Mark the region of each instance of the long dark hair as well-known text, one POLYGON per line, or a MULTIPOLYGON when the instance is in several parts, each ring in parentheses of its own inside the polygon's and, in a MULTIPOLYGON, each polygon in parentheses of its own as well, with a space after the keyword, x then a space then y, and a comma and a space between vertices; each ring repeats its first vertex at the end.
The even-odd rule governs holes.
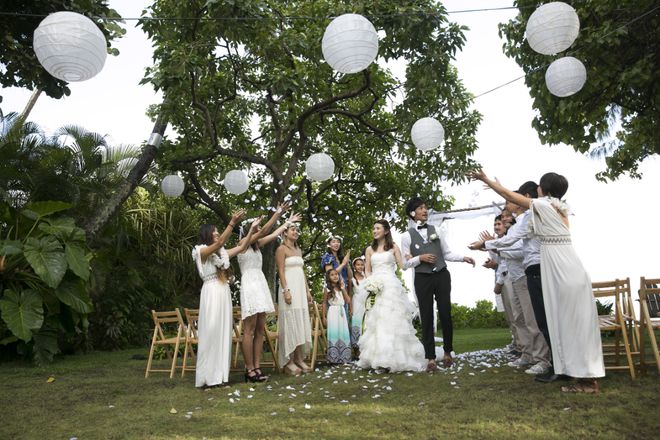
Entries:
POLYGON ((198 241, 199 244, 210 245, 214 242, 213 238, 213 234, 216 228, 216 226, 212 224, 203 224, 200 228, 199 232, 198 241))
POLYGON ((330 247, 330 243, 333 239, 337 239, 338 240, 340 244, 339 248, 337 252, 337 257, 336 257, 338 264, 342 264, 341 263, 344 258, 343 247, 343 240, 338 237, 334 236, 332 236, 327 240, 326 245, 326 252, 329 254, 334 256, 333 251, 330 247))
POLYGON ((332 295, 334 295, 334 291, 337 290, 341 290, 341 275, 335 270, 337 269, 330 269, 326 272, 325 279, 326 287, 330 293, 331 291, 332 295), (339 277, 337 281, 334 285, 330 278, 331 271, 337 273, 339 277))
MULTIPOLYGON (((379 219, 373 224, 378 224, 382 225, 385 230, 385 237, 384 235, 385 243, 384 250, 387 251, 394 248, 394 244, 390 230, 391 230, 390 224, 387 220, 383 219, 379 219)), ((378 240, 374 239, 371 246, 374 251, 378 250, 378 240)))

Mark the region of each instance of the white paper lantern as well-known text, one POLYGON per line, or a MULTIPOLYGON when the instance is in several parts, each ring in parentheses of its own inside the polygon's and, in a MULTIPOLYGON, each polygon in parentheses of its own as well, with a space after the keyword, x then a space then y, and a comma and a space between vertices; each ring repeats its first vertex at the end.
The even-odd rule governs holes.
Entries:
POLYGON ((421 151, 430 151, 440 146, 444 140, 444 129, 441 123, 435 119, 430 117, 425 117, 416 121, 411 130, 411 136, 413 144, 421 151))
POLYGON ((334 172, 335 165, 333 159, 328 154, 322 153, 314 153, 306 160, 306 173, 309 178, 316 181, 322 181, 330 179, 334 172))
POLYGON ((585 66, 577 59, 573 57, 564 57, 554 61, 548 68, 545 75, 546 86, 553 95, 560 97, 566 97, 574 94, 581 90, 586 81, 587 76, 585 66))
POLYGON ((178 197, 183 193, 185 186, 183 179, 177 175, 167 175, 163 180, 161 184, 161 188, 164 194, 169 197, 178 197))
POLYGON ((378 53, 378 34, 370 21, 359 14, 345 14, 333 19, 326 29, 322 41, 322 51, 324 58, 332 68, 342 73, 349 74, 364 70, 374 61, 378 53))
POLYGON ((37 58, 44 68, 54 77, 69 82, 84 81, 93 77, 101 71, 104 65, 107 54, 107 45, 105 37, 97 25, 90 19, 80 14, 73 12, 57 12, 49 15, 43 20, 34 32, 33 45, 37 58))
POLYGON ((237 195, 239 195, 247 191, 249 184, 248 176, 244 171, 240 170, 230 170, 226 175, 224 179, 224 185, 228 192, 237 195))
POLYGON ((552 2, 543 5, 536 9, 527 22, 526 31, 526 37, 529 44, 532 49, 537 52, 544 55, 552 55, 563 51, 569 48, 578 36, 580 25, 579 18, 575 10, 568 4, 561 2, 552 2))

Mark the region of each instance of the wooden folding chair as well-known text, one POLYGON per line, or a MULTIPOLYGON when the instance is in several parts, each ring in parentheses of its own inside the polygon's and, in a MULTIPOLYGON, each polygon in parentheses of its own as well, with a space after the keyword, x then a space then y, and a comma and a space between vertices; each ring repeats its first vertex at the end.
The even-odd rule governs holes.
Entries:
POLYGON ((312 338, 312 349, 309 357, 312 370, 315 368, 316 361, 318 356, 323 356, 327 350, 327 339, 326 330, 323 324, 321 314, 319 311, 319 305, 314 301, 310 307, 311 330, 312 338))
MULTIPOLYGON (((151 311, 154 324, 154 330, 150 350, 147 366, 144 378, 148 378, 150 372, 170 372, 170 378, 174 377, 175 370, 177 366, 178 353, 180 344, 185 344, 185 326, 180 312, 177 308, 175 311, 157 312, 153 310, 151 311), (155 348, 157 346, 165 346, 169 348, 174 347, 171 357, 172 359, 170 370, 156 369, 151 369, 155 348), (176 324, 176 335, 172 336, 173 332, 172 328, 176 324)), ((171 355, 168 349, 168 357, 171 355)))
POLYGON ((603 353, 605 360, 605 366, 606 370, 628 370, 632 378, 635 379, 635 367, 632 358, 632 352, 629 339, 627 323, 624 318, 622 302, 626 285, 626 281, 617 280, 613 281, 592 283, 593 296, 598 299, 603 298, 608 298, 612 300, 612 312, 608 315, 598 315, 601 337, 603 332, 614 332, 614 343, 603 344, 603 353), (627 361, 626 365, 620 365, 621 347, 622 343, 627 361), (606 362, 613 357, 613 363, 606 362))
POLYGON ((185 345, 181 377, 184 377, 186 371, 195 371, 196 369, 195 363, 196 359, 196 354, 193 345, 198 345, 198 327, 199 309, 192 309, 184 308, 184 315, 186 318, 185 345), (193 362, 192 366, 187 366, 188 354, 192 357, 193 362))
POLYGON ((264 324, 265 343, 267 344, 270 352, 272 356, 272 360, 268 361, 263 359, 263 354, 260 364, 261 367, 271 367, 274 371, 278 371, 280 367, 278 359, 278 330, 273 331, 269 329, 268 322, 273 320, 277 321, 277 305, 274 312, 267 314, 265 323, 264 324))
POLYGON ((630 279, 629 277, 621 281, 620 289, 622 294, 621 299, 623 319, 626 323, 628 331, 630 336, 632 352, 633 355, 639 355, 639 341, 640 337, 639 332, 639 321, 636 316, 631 290, 630 279))
POLYGON ((658 344, 655 331, 660 329, 660 278, 652 279, 641 277, 640 282, 639 298, 640 302, 640 330, 639 334, 640 338, 639 342, 640 358, 640 367, 644 372, 646 367, 644 332, 647 332, 650 344, 658 371, 660 374, 660 353, 658 349, 658 344))

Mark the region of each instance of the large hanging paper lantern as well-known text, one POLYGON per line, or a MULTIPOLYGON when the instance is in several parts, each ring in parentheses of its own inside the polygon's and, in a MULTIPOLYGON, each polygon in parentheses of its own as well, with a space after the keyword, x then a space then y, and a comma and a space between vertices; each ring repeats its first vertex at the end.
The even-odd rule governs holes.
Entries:
POLYGON ((226 175, 224 179, 224 185, 228 192, 237 195, 239 195, 247 191, 249 184, 248 176, 244 171, 240 170, 230 170, 226 175))
POLYGON ((183 193, 185 186, 183 179, 177 175, 167 175, 163 180, 161 184, 161 188, 164 194, 169 197, 178 197, 183 193))
POLYGON ((33 47, 38 60, 51 75, 61 80, 71 82, 84 81, 93 77, 101 71, 104 65, 107 54, 107 44, 104 35, 95 23, 88 18, 80 14, 72 12, 57 12, 47 16, 40 24, 34 32, 33 47))
POLYGON ((316 181, 322 181, 330 179, 334 172, 334 167, 335 165, 333 159, 328 155, 324 153, 314 153, 306 160, 306 173, 309 178, 316 181))
POLYGON ((322 51, 324 58, 332 68, 342 73, 349 74, 365 70, 375 59, 378 52, 378 35, 372 23, 364 17, 358 14, 344 14, 332 20, 326 29, 322 41, 322 51))
POLYGON ((552 55, 563 51, 569 48, 578 36, 580 25, 578 16, 574 8, 564 2, 552 2, 543 5, 536 9, 527 22, 526 33, 526 37, 529 44, 532 49, 537 52, 544 55, 552 55))
POLYGON ((444 129, 441 123, 435 119, 430 117, 426 117, 416 121, 411 130, 411 136, 413 144, 421 151, 430 151, 440 146, 444 140, 444 129))
POLYGON ((546 86, 553 95, 560 97, 566 97, 576 93, 582 88, 586 81, 587 76, 585 66, 577 59, 573 57, 564 57, 554 61, 548 68, 545 75, 546 86))

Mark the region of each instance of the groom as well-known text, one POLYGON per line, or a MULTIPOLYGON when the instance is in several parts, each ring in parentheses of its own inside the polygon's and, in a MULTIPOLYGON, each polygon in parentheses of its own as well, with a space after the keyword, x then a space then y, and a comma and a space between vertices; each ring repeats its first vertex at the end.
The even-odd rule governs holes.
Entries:
POLYGON ((419 307, 422 327, 422 341, 425 351, 425 356, 428 361, 426 372, 432 372, 437 370, 435 344, 434 310, 433 303, 434 297, 437 303, 439 319, 441 323, 444 345, 444 357, 442 361, 444 367, 448 369, 453 363, 451 353, 453 349, 453 327, 451 315, 451 277, 446 265, 446 261, 457 261, 471 263, 474 267, 475 263, 472 258, 451 252, 448 248, 445 240, 435 229, 432 225, 427 225, 428 215, 428 209, 425 201, 418 197, 410 199, 406 207, 406 215, 417 224, 403 234, 401 240, 401 251, 404 261, 404 268, 414 268, 414 285, 419 307))

